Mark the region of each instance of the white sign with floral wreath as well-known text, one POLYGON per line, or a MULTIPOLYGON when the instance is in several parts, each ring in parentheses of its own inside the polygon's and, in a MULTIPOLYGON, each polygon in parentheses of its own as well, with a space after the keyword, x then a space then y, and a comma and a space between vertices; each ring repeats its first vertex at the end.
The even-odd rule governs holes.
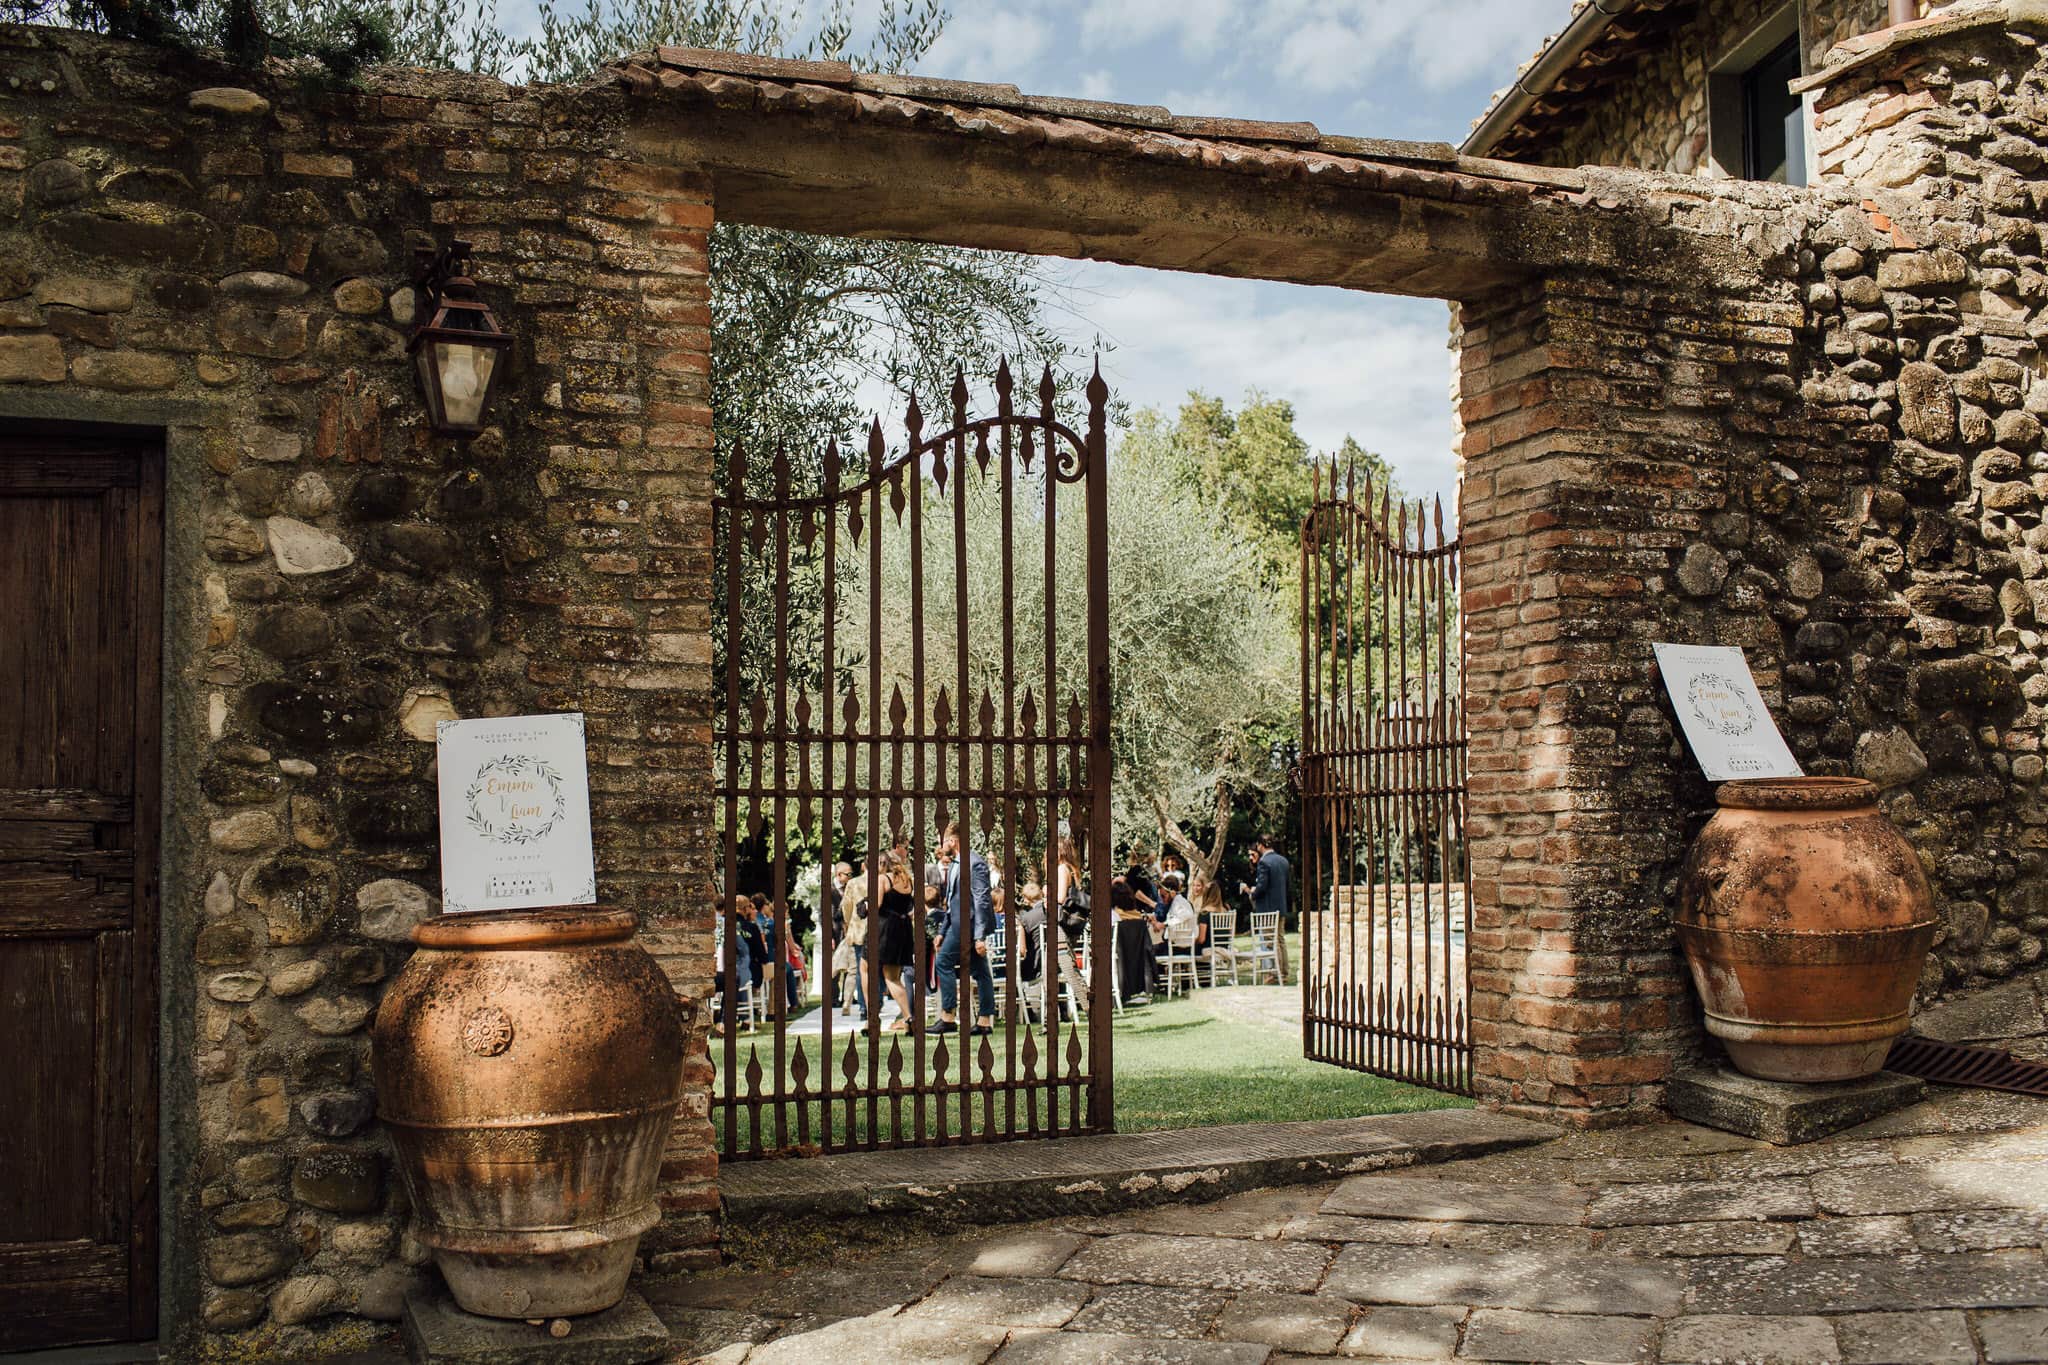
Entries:
POLYGON ((444 911, 459 912, 591 904, 596 896, 583 714, 565 714, 440 721, 437 730, 444 911))
POLYGON ((1692 751, 1709 781, 1800 776, 1803 772, 1768 711, 1741 649, 1730 646, 1703 646, 1656 643, 1653 647, 1662 679, 1692 751))

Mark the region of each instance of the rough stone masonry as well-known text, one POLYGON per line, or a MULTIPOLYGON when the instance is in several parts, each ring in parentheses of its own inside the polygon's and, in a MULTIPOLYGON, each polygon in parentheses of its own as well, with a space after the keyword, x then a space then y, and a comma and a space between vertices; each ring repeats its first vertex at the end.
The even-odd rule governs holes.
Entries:
MULTIPOLYGON (((276 1355, 344 1345, 390 1315, 423 1261, 371 1119, 363 1028, 434 885, 433 720, 569 708, 590 715, 601 895, 635 909, 681 990, 702 992, 710 970, 708 233, 716 200, 765 223, 830 204, 834 227, 1253 275, 1310 269, 1353 288, 1439 293, 1460 301, 1477 1070, 1487 1103, 1588 1125, 1655 1113, 1665 1076, 1704 1046, 1668 930, 1673 880, 1687 837, 1711 806, 1650 679, 1651 639, 1744 644, 1810 770, 1871 773, 1934 870, 1949 925, 1930 991, 1998 979, 2043 955, 2042 639, 2048 571, 2038 311, 2048 291, 2038 228, 2048 89, 2037 21, 1999 5, 1997 19, 1843 59, 1820 102, 1841 166, 1923 167, 1905 180, 1796 190, 1616 171, 1538 172, 1276 126, 1070 101, 1021 114, 1015 91, 934 82, 875 97, 814 66, 763 82, 643 68, 641 99, 614 78, 561 90, 394 70, 328 93, 47 29, 0 28, 0 414, 160 427, 169 457, 164 1021, 169 1330, 217 1354, 276 1355), (460 233, 476 245, 476 275, 520 347, 495 430, 463 446, 427 437, 402 352, 410 247, 460 233), (927 185, 892 179, 898 156, 974 169, 977 214, 931 214, 927 185), (1182 231, 1155 206, 1203 204, 1182 231)), ((667 1222, 647 1247, 666 1267, 711 1256, 716 1201, 701 1046, 668 1165, 667 1222)))

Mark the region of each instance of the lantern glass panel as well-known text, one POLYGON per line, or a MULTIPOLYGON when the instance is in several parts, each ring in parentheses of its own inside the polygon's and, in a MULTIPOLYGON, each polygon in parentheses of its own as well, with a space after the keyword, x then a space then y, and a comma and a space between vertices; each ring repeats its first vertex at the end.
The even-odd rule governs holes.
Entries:
POLYGON ((439 375, 443 409, 442 420, 450 427, 469 429, 480 426, 484 402, 490 391, 491 381, 498 355, 497 347, 466 342, 436 339, 432 344, 434 366, 439 375))

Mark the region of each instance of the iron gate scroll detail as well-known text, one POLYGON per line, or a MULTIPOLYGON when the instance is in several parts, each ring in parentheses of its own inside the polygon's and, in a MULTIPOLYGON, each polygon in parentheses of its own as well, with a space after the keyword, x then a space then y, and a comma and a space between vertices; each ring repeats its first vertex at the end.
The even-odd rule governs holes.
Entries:
POLYGON ((1442 506, 1399 503, 1333 468, 1316 473, 1315 497, 1301 532, 1301 677, 1303 752, 1298 774, 1303 806, 1303 1042, 1308 1058, 1462 1095, 1472 1092, 1469 977, 1465 948, 1470 879, 1466 853, 1467 730, 1463 702, 1459 540, 1445 534, 1442 506))
MULTIPOLYGON (((1021 412, 1007 361, 995 376, 996 415, 970 418, 965 376, 955 376, 950 426, 932 435, 913 397, 896 454, 874 422, 863 459, 828 445, 810 493, 779 450, 762 480, 737 445, 727 459, 725 494, 714 499, 727 637, 715 748, 726 887, 788 905, 806 869, 818 869, 812 969, 823 1003, 798 1025, 783 988, 766 988, 766 1021, 746 1037, 729 988, 725 1037, 714 1039, 713 1119, 725 1160, 1111 1131, 1110 967, 1086 971, 1085 944, 1109 941, 1110 847, 1105 408, 1109 392, 1098 371, 1087 384, 1084 432, 1061 421, 1050 369, 1021 412), (942 940, 928 936, 923 886, 936 843, 958 821, 960 877, 972 884, 972 858, 983 857, 1004 889, 993 1007, 970 1006, 973 936, 959 935, 960 1032, 934 1033, 939 1003, 911 985, 930 981, 942 940), (883 1029, 882 920, 868 919, 864 1023, 845 1018, 832 988, 834 861, 852 861, 869 907, 883 904, 880 859, 904 841, 915 884, 908 965, 901 972, 913 1008, 907 1033, 883 1029), (1065 831, 1082 859, 1091 925, 1082 943, 1063 936, 1046 861, 1065 831), (1022 927, 1019 888, 1034 880, 1048 886, 1044 926, 1022 927), (1044 603, 1027 640, 1018 631, 1018 595, 1044 603), (967 1034, 977 1009, 997 1016, 991 1036, 967 1034), (768 869, 745 885, 742 846, 768 869), (1037 980, 1021 975, 1036 948, 1037 980)), ((718 959, 726 983, 735 983, 738 915, 725 910, 718 959)))

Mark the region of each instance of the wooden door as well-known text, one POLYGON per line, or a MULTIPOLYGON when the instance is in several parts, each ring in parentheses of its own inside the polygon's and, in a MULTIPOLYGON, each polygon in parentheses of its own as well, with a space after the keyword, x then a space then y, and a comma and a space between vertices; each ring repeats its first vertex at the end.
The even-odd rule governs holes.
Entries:
POLYGON ((157 821, 162 443, 121 436, 56 435, 0 426, 0 1056, 0 1350, 150 1338, 156 1331, 156 1202, 157 821))

